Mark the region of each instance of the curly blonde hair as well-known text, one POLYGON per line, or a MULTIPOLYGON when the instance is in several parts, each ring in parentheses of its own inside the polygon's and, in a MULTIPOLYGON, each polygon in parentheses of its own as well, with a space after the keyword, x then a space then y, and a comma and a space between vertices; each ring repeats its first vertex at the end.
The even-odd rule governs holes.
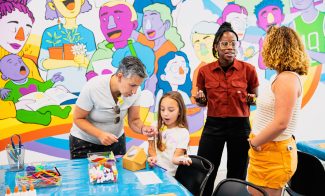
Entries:
POLYGON ((267 35, 263 44, 262 55, 264 63, 268 68, 273 69, 280 73, 284 71, 292 71, 297 73, 300 75, 306 75, 308 71, 309 62, 309 58, 306 52, 303 44, 300 38, 296 32, 292 29, 284 26, 278 27, 273 26, 267 31, 267 35))

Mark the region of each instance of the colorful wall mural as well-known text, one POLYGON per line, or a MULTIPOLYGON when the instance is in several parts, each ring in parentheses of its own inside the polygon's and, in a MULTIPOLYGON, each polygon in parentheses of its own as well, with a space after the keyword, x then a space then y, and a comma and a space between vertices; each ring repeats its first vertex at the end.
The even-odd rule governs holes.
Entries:
MULTIPOLYGON (((172 90, 180 91, 186 103, 191 137, 190 145, 194 147, 198 145, 205 119, 206 109, 195 106, 193 97, 196 93, 196 76, 199 68, 215 60, 211 50, 215 32, 224 21, 230 22, 239 36, 240 42, 237 58, 253 64, 256 68, 261 85, 260 93, 275 75, 274 71, 266 68, 261 57, 261 49, 267 28, 272 25, 283 25, 293 27, 300 35, 312 60, 308 75, 302 79, 304 88, 301 120, 296 134, 297 140, 325 139, 325 121, 321 120, 325 114, 325 72, 323 68, 325 61, 325 2, 321 0, 254 0, 250 1, 240 0, 149 0, 48 0, 44 1, 30 0, 0 0, 0 160, 6 160, 4 150, 12 134, 20 134, 27 150, 34 152, 34 156, 69 159, 69 146, 68 137, 71 127, 74 104, 83 85, 97 75, 108 75, 114 73, 123 57, 131 55, 139 57, 146 67, 149 76, 141 87, 142 93, 141 118, 149 125, 155 122, 157 109, 155 105, 163 93, 172 90)), ((131 131, 126 125, 127 147, 142 144, 146 138, 131 131)), ((254 121, 255 107, 251 107, 251 121, 254 121)))

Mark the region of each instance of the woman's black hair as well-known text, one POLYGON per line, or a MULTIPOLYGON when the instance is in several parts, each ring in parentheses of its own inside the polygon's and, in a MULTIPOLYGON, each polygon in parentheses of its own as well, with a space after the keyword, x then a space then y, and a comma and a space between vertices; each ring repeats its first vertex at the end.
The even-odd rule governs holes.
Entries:
POLYGON ((216 55, 217 52, 215 48, 215 45, 218 44, 222 36, 225 32, 230 32, 234 33, 237 39, 238 42, 238 37, 237 33, 233 30, 231 24, 227 22, 224 22, 219 28, 215 35, 214 41, 213 44, 212 50, 214 57, 218 57, 216 55))

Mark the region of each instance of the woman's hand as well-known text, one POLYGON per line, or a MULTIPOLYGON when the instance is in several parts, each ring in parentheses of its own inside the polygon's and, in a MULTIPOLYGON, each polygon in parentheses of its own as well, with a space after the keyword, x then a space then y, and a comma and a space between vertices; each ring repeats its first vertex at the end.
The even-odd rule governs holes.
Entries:
POLYGON ((261 151, 261 147, 259 146, 257 146, 253 144, 251 139, 248 139, 249 144, 252 149, 256 151, 261 151))
POLYGON ((147 161, 148 161, 150 167, 153 167, 157 162, 157 157, 155 156, 151 156, 153 157, 148 157, 147 161))
POLYGON ((201 106, 205 106, 207 104, 207 100, 205 95, 203 91, 201 90, 200 89, 197 93, 196 97, 195 95, 195 100, 198 105, 201 106))
POLYGON ((250 105, 256 105, 256 94, 247 94, 247 103, 250 105))
POLYGON ((118 142, 118 139, 114 134, 103 132, 99 135, 98 139, 100 140, 101 144, 107 146, 112 144, 118 142))

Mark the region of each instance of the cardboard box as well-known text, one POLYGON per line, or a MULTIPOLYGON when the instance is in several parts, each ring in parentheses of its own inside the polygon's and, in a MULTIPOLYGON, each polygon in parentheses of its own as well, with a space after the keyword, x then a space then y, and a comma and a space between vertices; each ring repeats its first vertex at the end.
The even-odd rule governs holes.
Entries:
POLYGON ((123 157, 123 168, 133 171, 141 170, 142 169, 146 168, 146 163, 147 157, 145 152, 143 148, 136 146, 132 146, 123 157))

